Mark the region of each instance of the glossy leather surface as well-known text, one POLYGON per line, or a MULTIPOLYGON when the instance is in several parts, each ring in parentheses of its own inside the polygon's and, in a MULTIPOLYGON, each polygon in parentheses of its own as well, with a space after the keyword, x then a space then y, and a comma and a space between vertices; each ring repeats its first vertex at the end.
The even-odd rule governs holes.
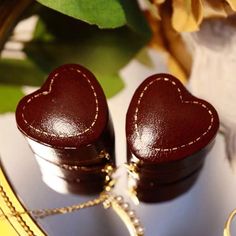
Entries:
POLYGON ((69 169, 65 167, 75 167, 75 165, 57 165, 48 161, 45 160, 35 155, 37 161, 42 172, 49 173, 52 175, 67 179, 72 181, 76 179, 80 179, 81 181, 85 180, 89 180, 94 181, 99 179, 104 181, 106 174, 103 170, 106 164, 107 163, 103 163, 99 165, 89 166, 76 166, 79 168, 75 169, 69 169))
POLYGON ((136 190, 137 196, 140 201, 150 203, 162 202, 169 201, 176 198, 190 190, 194 185, 195 184, 202 169, 201 166, 199 169, 194 172, 190 175, 178 181, 168 184, 160 184, 152 182, 146 182, 143 180, 137 183, 136 190))
POLYGON ((18 105, 16 113, 16 119, 19 130, 23 133, 31 148, 40 167, 43 180, 48 186, 57 191, 66 193, 70 192, 77 193, 91 193, 100 192, 103 188, 106 176, 103 170, 107 164, 115 165, 114 144, 114 135, 112 122, 109 116, 108 108, 105 96, 101 87, 92 73, 80 65, 72 64, 68 64, 60 67, 54 70, 40 89, 33 93, 23 98, 18 105))
POLYGON ((48 187, 57 192, 63 194, 77 194, 81 196, 82 195, 92 195, 97 194, 103 191, 104 187, 104 180, 99 179, 97 180, 92 181, 89 179, 86 181, 80 181, 80 179, 71 180, 66 178, 62 178, 57 176, 51 175, 45 175, 43 172, 42 178, 48 187))
MULTIPOLYGON (((215 143, 210 143, 203 149, 181 160, 169 162, 153 164, 147 164, 147 165, 143 162, 137 163, 137 166, 136 171, 139 175, 140 177, 140 181, 145 182, 146 182, 148 187, 151 182, 159 184, 166 184, 178 181, 188 176, 192 173, 198 169, 204 164, 205 158, 207 154, 213 145, 215 143)), ((131 161, 133 161, 133 158, 131 158, 131 161)))
POLYGON ((108 108, 105 96, 101 87, 92 73, 82 66, 74 64, 68 64, 60 67, 51 72, 48 78, 42 87, 35 92, 25 97, 19 102, 16 113, 17 126, 26 137, 34 153, 39 156, 49 161, 59 164, 75 164, 88 165, 102 162, 98 155, 101 150, 106 150, 114 158, 114 136, 112 123, 109 117, 108 108))
MULTIPOLYGON (((133 97, 128 110, 126 118, 126 133, 129 153, 130 152, 144 164, 149 165, 163 163, 167 163, 175 161, 182 160, 203 149, 213 140, 219 127, 219 119, 216 110, 207 102, 191 95, 180 82, 178 79, 168 74, 157 74, 146 79, 139 87, 136 91, 133 97)), ((130 154, 127 159, 131 159, 130 154)))
POLYGON ((83 67, 78 65, 71 64, 62 66, 52 72, 42 87, 34 93, 27 96, 22 99, 17 107, 16 116, 18 127, 26 136, 42 144, 55 148, 60 148, 75 149, 81 146, 90 144, 99 138, 106 126, 108 121, 108 109, 105 97, 101 87, 92 73, 83 67))
POLYGON ((127 155, 128 162, 134 164, 135 167, 133 175, 133 187, 136 194, 140 201, 149 202, 155 202, 166 201, 175 198, 189 190, 197 180, 199 171, 203 165, 207 153, 214 144, 214 138, 219 127, 219 119, 217 113, 213 107, 207 102, 192 96, 176 78, 167 74, 157 74, 146 79, 139 87, 136 91, 131 101, 126 117, 127 155))
POLYGON ((92 143, 87 145, 80 146, 80 147, 75 149, 59 148, 54 148, 40 143, 29 138, 27 140, 33 152, 40 157, 56 164, 60 164, 83 165, 87 166, 96 164, 100 164, 104 160, 99 155, 102 150, 104 150, 110 154, 111 159, 105 161, 115 163, 114 146, 114 137, 113 126, 111 120, 109 120, 107 126, 104 130, 100 137, 92 143))

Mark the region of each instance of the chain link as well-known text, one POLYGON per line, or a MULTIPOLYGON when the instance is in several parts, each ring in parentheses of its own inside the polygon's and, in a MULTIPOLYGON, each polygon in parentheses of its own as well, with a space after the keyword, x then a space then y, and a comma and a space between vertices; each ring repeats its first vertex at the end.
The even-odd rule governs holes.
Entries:
MULTIPOLYGON (((111 164, 107 164, 103 169, 102 172, 106 173, 105 183, 104 184, 104 190, 98 197, 83 203, 78 204, 65 207, 56 208, 50 209, 44 209, 30 210, 23 212, 14 211, 7 216, 12 216, 14 217, 22 215, 28 213, 32 214, 36 219, 43 218, 54 215, 61 214, 65 214, 77 211, 86 208, 92 207, 100 204, 107 200, 110 196, 109 192, 111 191, 115 184, 115 182, 113 178, 112 180, 112 176, 115 170, 113 166, 111 164)), ((0 218, 4 217, 5 216, 0 214, 0 218)), ((110 155, 108 154, 106 153, 106 155, 110 155)))
POLYGON ((70 213, 86 208, 92 207, 98 205, 102 203, 109 198, 109 194, 107 193, 101 193, 100 196, 92 200, 78 204, 70 206, 58 208, 50 209, 35 210, 29 211, 35 218, 45 218, 45 217, 54 215, 59 214, 65 214, 70 213))
MULTIPOLYGON (((111 207, 116 213, 123 221, 126 225, 129 230, 131 236, 144 236, 144 231, 143 227, 141 227, 139 219, 136 216, 134 211, 129 208, 129 204, 123 201, 123 196, 117 196, 111 193, 111 191, 114 186, 116 181, 112 177, 115 170, 111 164, 107 164, 102 171, 107 174, 104 185, 104 190, 98 197, 88 201, 78 204, 65 207, 49 209, 30 210, 23 212, 19 212, 15 210, 10 213, 10 216, 17 217, 24 214, 29 213, 33 215, 37 219, 60 214, 65 214, 74 212, 83 209, 99 205, 99 204, 103 204, 104 208, 106 209, 111 207)), ((0 215, 0 217, 4 216, 5 215, 0 215)))

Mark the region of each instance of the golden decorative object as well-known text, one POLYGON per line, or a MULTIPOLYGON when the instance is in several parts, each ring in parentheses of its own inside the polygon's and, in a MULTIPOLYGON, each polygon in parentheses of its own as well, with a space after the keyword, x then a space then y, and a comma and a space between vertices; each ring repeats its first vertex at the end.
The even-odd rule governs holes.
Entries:
MULTIPOLYGON (((98 197, 92 200, 78 204, 59 208, 47 209, 30 210, 26 210, 22 207, 17 207, 11 202, 10 198, 7 194, 4 189, 7 189, 7 191, 11 191, 10 186, 7 186, 8 184, 7 180, 4 181, 4 177, 3 172, 0 172, 0 179, 2 183, 5 183, 5 186, 0 185, 0 211, 1 209, 0 218, 0 222, 1 232, 6 232, 9 236, 9 226, 5 226, 6 220, 15 229, 16 222, 13 223, 12 221, 17 221, 20 229, 25 231, 22 233, 21 231, 20 235, 27 235, 31 236, 35 235, 39 236, 43 236, 45 235, 30 218, 29 214, 33 215, 35 219, 42 218, 49 216, 60 214, 67 214, 72 212, 102 204, 106 210, 107 209, 112 208, 115 212, 121 219, 128 229, 131 236, 144 236, 144 229, 141 225, 140 221, 137 217, 135 212, 131 210, 129 204, 125 202, 122 196, 117 196, 110 192, 114 186, 114 182, 111 175, 114 173, 114 169, 111 165, 107 165, 104 170, 108 177, 104 190, 98 197), (5 227, 4 231, 1 230, 5 227), (8 208, 7 210, 4 208, 8 208)), ((11 194, 15 197, 14 204, 20 204, 18 200, 14 195, 13 191, 11 194)), ((16 234, 10 234, 12 236, 16 234)))
POLYGON ((236 214, 236 209, 232 211, 229 216, 227 221, 226 222, 224 230, 224 236, 231 236, 230 229, 230 228, 232 221, 236 214))

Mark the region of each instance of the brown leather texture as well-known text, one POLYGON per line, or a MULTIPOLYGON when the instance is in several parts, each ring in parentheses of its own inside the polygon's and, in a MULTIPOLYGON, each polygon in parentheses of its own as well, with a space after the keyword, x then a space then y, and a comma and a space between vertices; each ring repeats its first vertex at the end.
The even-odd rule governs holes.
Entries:
POLYGON ((147 183, 145 182, 138 182, 136 187, 136 191, 137 197, 140 201, 148 203, 152 203, 169 201, 174 199, 188 192, 194 185, 197 181, 199 175, 202 169, 201 166, 199 169, 194 172, 190 175, 178 181, 168 184, 159 184, 152 182, 147 183))
POLYGON ((80 65, 68 64, 69 65, 64 65, 54 70, 40 89, 33 93, 23 98, 18 105, 16 113, 16 118, 19 129, 28 137, 38 142, 54 148, 77 148, 83 145, 90 144, 98 139, 107 125, 108 119, 108 109, 106 99, 101 87, 92 73, 80 65))
POLYGON ((17 126, 26 138, 36 158, 41 170, 44 181, 53 189, 62 189, 76 193, 88 191, 90 193, 96 190, 102 190, 105 181, 106 175, 103 170, 107 164, 115 166, 114 139, 113 125, 109 115, 107 102, 103 91, 101 87, 93 74, 81 65, 73 64, 68 64, 60 67, 51 72, 48 78, 40 89, 22 99, 17 106, 16 115, 17 126), (61 186, 51 183, 51 178, 62 185, 61 186))
POLYGON ((166 184, 181 180, 195 171, 201 166, 204 164, 205 158, 207 154, 213 145, 213 143, 209 143, 205 148, 194 154, 189 156, 188 157, 181 160, 169 162, 155 164, 151 164, 145 165, 145 163, 143 162, 137 163, 136 171, 139 175, 142 182, 146 181, 146 183, 153 182, 160 184, 166 184))
POLYGON ((205 101, 192 96, 181 83, 178 79, 171 75, 167 74, 156 74, 146 79, 136 90, 130 103, 126 117, 126 133, 128 150, 132 155, 128 155, 128 161, 133 155, 137 158, 144 164, 152 166, 153 164, 168 163, 175 161, 182 160, 205 148, 208 144, 212 142, 219 128, 219 119, 216 111, 212 105, 205 101))
POLYGON ((27 138, 29 144, 33 152, 38 156, 53 163, 57 164, 82 165, 87 166, 97 164, 99 164, 104 161, 105 158, 101 158, 100 153, 104 150, 110 154, 111 160, 105 160, 108 163, 112 162, 113 164, 115 161, 114 145, 115 139, 114 141, 114 136, 113 125, 110 119, 107 126, 99 138, 94 142, 88 145, 84 145, 80 147, 75 149, 59 148, 54 148, 40 143, 29 138, 27 138))
POLYGON ((35 92, 23 98, 19 103, 16 112, 16 119, 18 128, 27 138, 34 152, 41 157, 54 161, 65 159, 66 163, 74 163, 79 164, 80 160, 84 164, 95 161, 100 150, 108 148, 111 153, 114 146, 114 136, 112 123, 109 118, 108 108, 104 92, 93 74, 85 68, 76 64, 68 64, 60 67, 51 72, 48 78, 42 87, 35 92))
POLYGON ((104 187, 104 180, 102 179, 95 180, 91 181, 91 179, 86 180, 82 180, 79 178, 73 179, 73 180, 56 176, 50 175, 44 175, 44 171, 43 174, 43 181, 52 189, 57 192, 64 194, 71 194, 88 195, 92 195, 97 194, 103 191, 104 187))
POLYGON ((205 101, 192 96, 185 88, 178 79, 168 74, 156 74, 146 79, 139 87, 134 94, 129 106, 126 118, 127 158, 128 162, 135 165, 135 171, 138 177, 135 181, 136 185, 135 190, 140 201, 149 202, 158 202, 170 200, 188 191, 196 181, 201 168, 203 166, 206 155, 213 145, 215 136, 219 127, 219 119, 216 111, 212 105, 205 101))
POLYGON ((57 165, 35 155, 36 158, 42 172, 48 173, 48 174, 56 176, 70 180, 77 179, 83 180, 87 180, 91 179, 91 181, 95 181, 100 179, 104 180, 106 176, 106 174, 103 170, 107 164, 108 163, 104 162, 100 164, 91 166, 69 165, 57 165))

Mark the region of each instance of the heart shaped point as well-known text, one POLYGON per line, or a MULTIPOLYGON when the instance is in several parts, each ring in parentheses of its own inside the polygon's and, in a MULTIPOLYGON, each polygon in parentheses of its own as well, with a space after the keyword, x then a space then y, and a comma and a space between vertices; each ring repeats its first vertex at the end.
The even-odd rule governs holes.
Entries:
POLYGON ((80 65, 70 64, 66 65, 63 65, 52 72, 42 87, 34 93, 23 98, 18 105, 16 113, 16 117, 18 128, 29 138, 46 145, 58 148, 77 148, 82 145, 91 144, 99 138, 107 125, 108 119, 108 109, 105 96, 99 84, 92 73, 80 65))
POLYGON ((126 118, 126 132, 128 148, 132 155, 146 163, 163 163, 181 160, 201 150, 211 143, 215 136, 219 127, 219 119, 216 111, 212 105, 205 101, 192 96, 185 88, 178 79, 168 74, 157 74, 146 79, 139 87, 136 91, 133 97, 128 110, 126 118))

